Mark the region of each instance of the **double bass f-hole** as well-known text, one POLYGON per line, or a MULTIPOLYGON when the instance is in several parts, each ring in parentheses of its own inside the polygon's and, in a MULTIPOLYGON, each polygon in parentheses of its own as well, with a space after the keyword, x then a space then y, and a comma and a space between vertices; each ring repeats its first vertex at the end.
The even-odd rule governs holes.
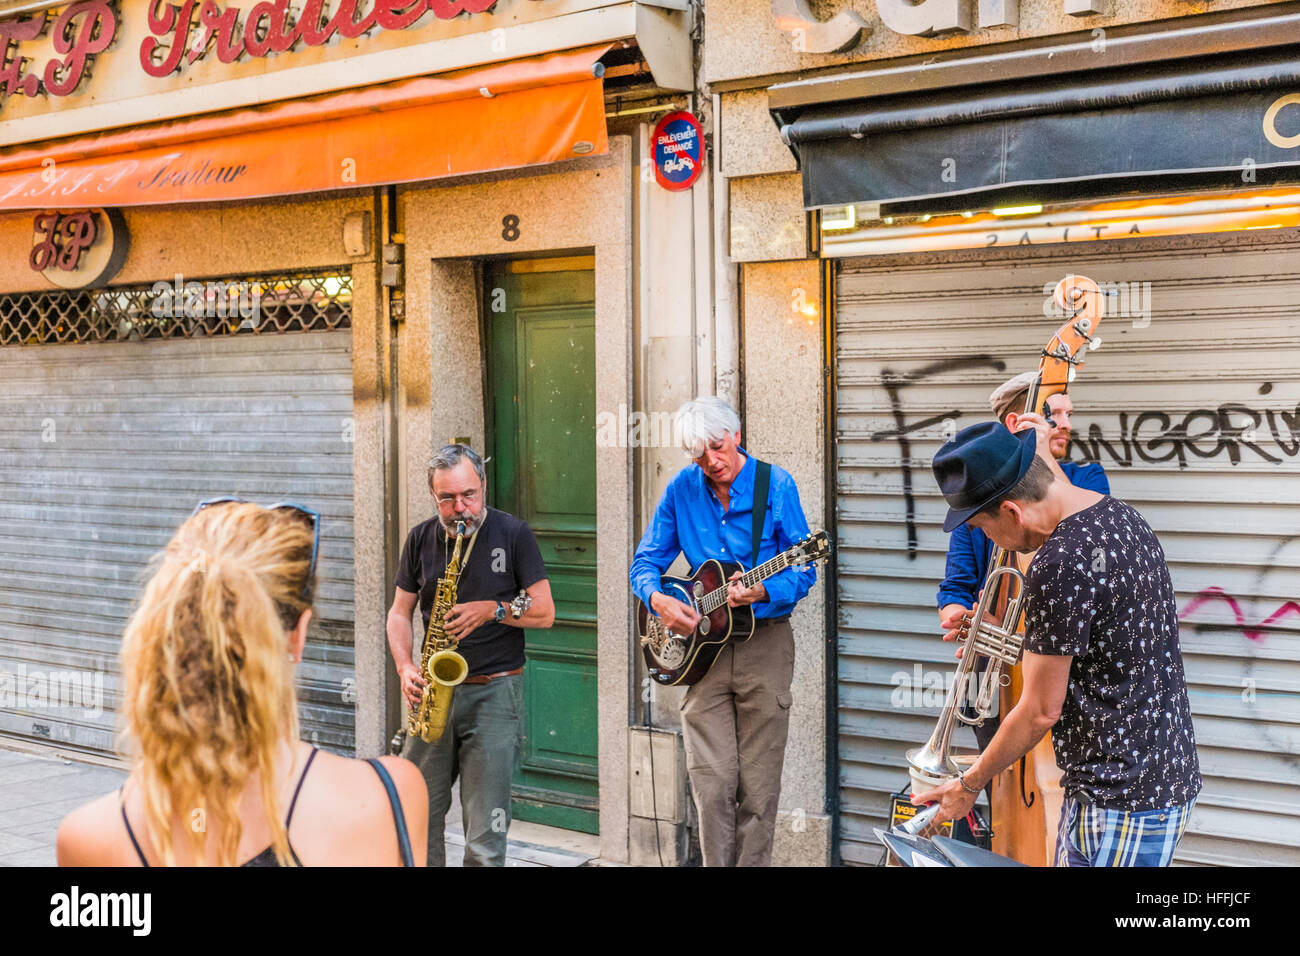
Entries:
POLYGON ((1032 808, 1036 801, 1037 794, 1026 794, 1026 779, 1027 755, 1023 755, 1020 759, 1020 794, 1023 805, 1027 808, 1032 808))

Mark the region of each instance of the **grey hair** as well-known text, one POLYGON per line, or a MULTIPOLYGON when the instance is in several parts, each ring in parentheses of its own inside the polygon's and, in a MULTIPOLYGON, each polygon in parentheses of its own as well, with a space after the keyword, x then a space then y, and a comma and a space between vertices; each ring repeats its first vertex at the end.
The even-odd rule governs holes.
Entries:
POLYGON ((432 488, 432 483, 435 472, 456 468, 463 460, 468 459, 472 464, 481 483, 486 484, 486 479, 483 459, 471 448, 467 444, 453 443, 442 446, 429 462, 427 476, 429 487, 432 488))
POLYGON ((701 396, 682 405, 676 413, 675 427, 680 436, 681 448, 693 459, 703 454, 704 449, 708 442, 721 439, 740 431, 741 425, 740 418, 732 406, 721 398, 714 396, 701 396))

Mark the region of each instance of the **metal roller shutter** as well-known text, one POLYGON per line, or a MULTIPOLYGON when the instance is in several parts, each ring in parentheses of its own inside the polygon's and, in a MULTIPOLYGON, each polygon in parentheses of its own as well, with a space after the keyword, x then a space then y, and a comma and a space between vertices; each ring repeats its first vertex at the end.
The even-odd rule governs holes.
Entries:
POLYGON ((146 564, 201 499, 229 494, 265 503, 289 499, 320 510, 323 519, 317 607, 297 679, 303 737, 345 754, 354 748, 352 520, 353 516, 351 331, 0 348, 0 666, 0 673, 26 675, 32 688, 86 680, 102 682, 102 705, 52 707, 29 691, 0 709, 0 735, 52 743, 66 749, 112 754, 120 689, 118 656, 123 629, 146 580, 146 564))
MULTIPOLYGON (((952 649, 938 640, 935 598, 948 542, 940 526, 945 507, 928 467, 946 432, 990 416, 986 397, 1005 377, 1037 366, 1036 352, 1062 320, 1045 316, 1043 291, 1069 272, 1124 285, 1149 283, 1150 318, 1108 316, 1102 328, 1103 348, 1093 355, 1071 392, 1076 408, 1072 461, 1097 456, 1108 472, 1113 492, 1143 512, 1168 555, 1182 620, 1181 640, 1205 786, 1175 859, 1186 864, 1300 864, 1300 455, 1300 246, 1235 243, 1231 240, 1215 248, 1042 246, 1018 259, 988 263, 844 260, 837 284, 837 495, 841 853, 844 863, 876 862, 882 853, 870 830, 885 823, 889 793, 906 783, 904 751, 928 738, 939 706, 915 707, 915 696, 900 691, 918 661, 927 676, 953 673, 952 649)), ((973 734, 958 740, 973 749, 973 734)))

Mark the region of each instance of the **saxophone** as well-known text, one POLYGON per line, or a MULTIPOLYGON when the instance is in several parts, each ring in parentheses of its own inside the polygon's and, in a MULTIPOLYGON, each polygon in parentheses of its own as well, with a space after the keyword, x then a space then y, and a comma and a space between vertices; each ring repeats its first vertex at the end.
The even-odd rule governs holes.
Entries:
POLYGON ((442 578, 437 581, 435 596, 423 645, 421 671, 427 682, 418 706, 411 708, 408 717, 408 731, 411 736, 418 736, 426 743, 433 743, 442 737, 450 712, 455 686, 463 682, 468 674, 467 661, 453 648, 457 642, 447 636, 444 624, 445 616, 456 603, 457 585, 461 560, 461 549, 464 537, 464 522, 458 522, 456 539, 451 559, 442 578))

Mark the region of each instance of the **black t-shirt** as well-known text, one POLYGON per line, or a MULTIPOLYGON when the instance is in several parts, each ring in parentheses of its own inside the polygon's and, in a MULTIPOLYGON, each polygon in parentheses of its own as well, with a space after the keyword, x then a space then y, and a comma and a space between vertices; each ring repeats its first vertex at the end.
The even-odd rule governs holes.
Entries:
POLYGON ((1164 553, 1148 523, 1129 505, 1108 496, 1096 504, 1062 520, 1034 558, 1026 578, 1026 651, 1047 655, 1074 655, 1060 721, 1051 729, 1057 761, 1064 771, 1062 784, 1067 793, 1086 793, 1096 805, 1109 809, 1143 811, 1186 804, 1202 789, 1179 640, 1175 597, 1164 553))
MULTIPOLYGON (((462 546, 462 565, 457 586, 456 604, 493 599, 508 604, 521 591, 546 578, 546 570, 534 535, 527 523, 508 513, 489 508, 467 562, 464 557, 471 541, 467 535, 462 546)), ((403 547, 396 579, 397 588, 419 594, 424 629, 426 634, 438 579, 444 575, 454 547, 454 537, 449 538, 436 515, 412 529, 403 547)), ((463 637, 457 649, 466 659, 470 676, 508 671, 524 666, 524 629, 491 620, 463 637)))

